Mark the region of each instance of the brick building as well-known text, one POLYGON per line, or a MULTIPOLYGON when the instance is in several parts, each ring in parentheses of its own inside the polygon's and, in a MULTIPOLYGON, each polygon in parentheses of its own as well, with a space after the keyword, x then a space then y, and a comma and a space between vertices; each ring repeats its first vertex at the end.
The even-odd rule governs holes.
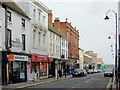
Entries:
POLYGON ((97 58, 97 64, 103 64, 102 58, 97 58))
POLYGON ((55 18, 53 25, 54 27, 60 29, 61 32, 67 37, 68 41, 68 59, 74 61, 79 60, 79 33, 77 29, 76 31, 76 26, 74 29, 72 25, 70 25, 72 24, 67 22, 67 17, 65 22, 60 22, 59 18, 55 18))

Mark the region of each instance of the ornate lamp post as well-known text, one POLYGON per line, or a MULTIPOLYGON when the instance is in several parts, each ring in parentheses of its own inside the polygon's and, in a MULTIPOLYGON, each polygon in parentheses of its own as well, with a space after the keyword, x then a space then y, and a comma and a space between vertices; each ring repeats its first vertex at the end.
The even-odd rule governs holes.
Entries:
MULTIPOLYGON (((118 79, 117 76, 117 13, 113 10, 108 10, 106 14, 106 15, 107 16, 103 19, 108 20, 109 18, 107 15, 109 12, 113 12, 115 14, 115 18, 116 24, 115 22, 116 26, 116 36, 115 41, 116 39, 115 46, 115 71, 116 81, 116 85, 118 80, 116 79, 118 79)), ((110 38, 110 37, 109 36, 109 38, 110 38)))

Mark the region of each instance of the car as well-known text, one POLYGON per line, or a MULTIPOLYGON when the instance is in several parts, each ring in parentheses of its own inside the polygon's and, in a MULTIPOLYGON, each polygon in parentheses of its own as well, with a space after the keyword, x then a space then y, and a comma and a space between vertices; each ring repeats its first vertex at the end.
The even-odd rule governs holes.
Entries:
POLYGON ((72 74, 73 77, 78 76, 83 76, 87 74, 87 72, 83 69, 78 69, 80 68, 76 69, 75 69, 72 74))
POLYGON ((93 74, 94 72, 94 70, 93 69, 89 69, 88 72, 89 74, 93 74))
POLYGON ((84 73, 82 74, 85 76, 87 76, 87 74, 86 70, 83 69, 84 73))
POLYGON ((106 70, 104 73, 104 77, 107 76, 113 76, 113 71, 111 70, 106 70))
POLYGON ((90 74, 93 72, 92 69, 89 69, 87 73, 90 74))
POLYGON ((94 73, 98 73, 98 70, 96 69, 95 68, 94 73))
POLYGON ((98 73, 102 72, 99 68, 98 70, 98 73))

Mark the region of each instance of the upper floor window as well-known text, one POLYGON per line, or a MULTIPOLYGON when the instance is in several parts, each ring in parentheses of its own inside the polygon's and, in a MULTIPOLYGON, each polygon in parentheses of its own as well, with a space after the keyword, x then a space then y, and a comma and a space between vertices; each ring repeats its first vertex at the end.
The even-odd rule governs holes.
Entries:
POLYGON ((39 36, 38 42, 39 44, 39 48, 41 45, 41 32, 39 32, 38 36, 39 36))
POLYGON ((43 45, 45 48, 45 38, 46 40, 45 36, 47 35, 43 34, 43 45))
POLYGON ((11 30, 7 30, 7 40, 8 48, 11 48, 11 30))
POLYGON ((55 36, 53 33, 53 38, 54 40, 55 36))
POLYGON ((9 11, 7 11, 7 20, 11 22, 11 12, 9 11))
POLYGON ((50 31, 50 37, 52 40, 52 33, 50 31))
POLYGON ((36 37, 36 30, 34 30, 33 33, 33 45, 35 45, 36 37))
POLYGON ((33 9, 33 19, 35 22, 36 15, 36 11, 37 10, 33 9))
MULTIPOLYGON (((53 53, 52 52, 52 43, 50 43, 50 53, 53 53)), ((52 54, 50 54, 50 55, 51 55, 52 54)))
POLYGON ((25 27, 25 19, 22 18, 22 27, 25 27))
POLYGON ((43 23, 45 26, 45 16, 43 16, 43 23))
POLYGON ((41 15, 41 13, 39 11, 39 14, 38 19, 39 17, 38 22, 40 24, 41 17, 40 19, 41 15))
POLYGON ((25 50, 25 36, 26 35, 22 34, 22 50, 25 50))

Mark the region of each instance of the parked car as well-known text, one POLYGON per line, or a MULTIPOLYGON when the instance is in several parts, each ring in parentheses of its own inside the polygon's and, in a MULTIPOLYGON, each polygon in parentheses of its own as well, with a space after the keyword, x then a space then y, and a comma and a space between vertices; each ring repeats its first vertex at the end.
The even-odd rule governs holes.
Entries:
POLYGON ((111 70, 106 70, 104 73, 104 77, 107 76, 113 76, 113 71, 111 70))
POLYGON ((83 69, 84 73, 84 74, 82 75, 87 76, 87 74, 86 70, 83 69))
POLYGON ((82 76, 87 75, 87 72, 83 69, 75 69, 72 74, 73 77, 78 76, 82 76))
POLYGON ((94 69, 94 73, 98 73, 98 70, 96 69, 94 69))
POLYGON ((99 73, 102 72, 99 68, 98 71, 99 73))
POLYGON ((93 69, 89 69, 88 72, 88 74, 93 74, 94 73, 93 69))

